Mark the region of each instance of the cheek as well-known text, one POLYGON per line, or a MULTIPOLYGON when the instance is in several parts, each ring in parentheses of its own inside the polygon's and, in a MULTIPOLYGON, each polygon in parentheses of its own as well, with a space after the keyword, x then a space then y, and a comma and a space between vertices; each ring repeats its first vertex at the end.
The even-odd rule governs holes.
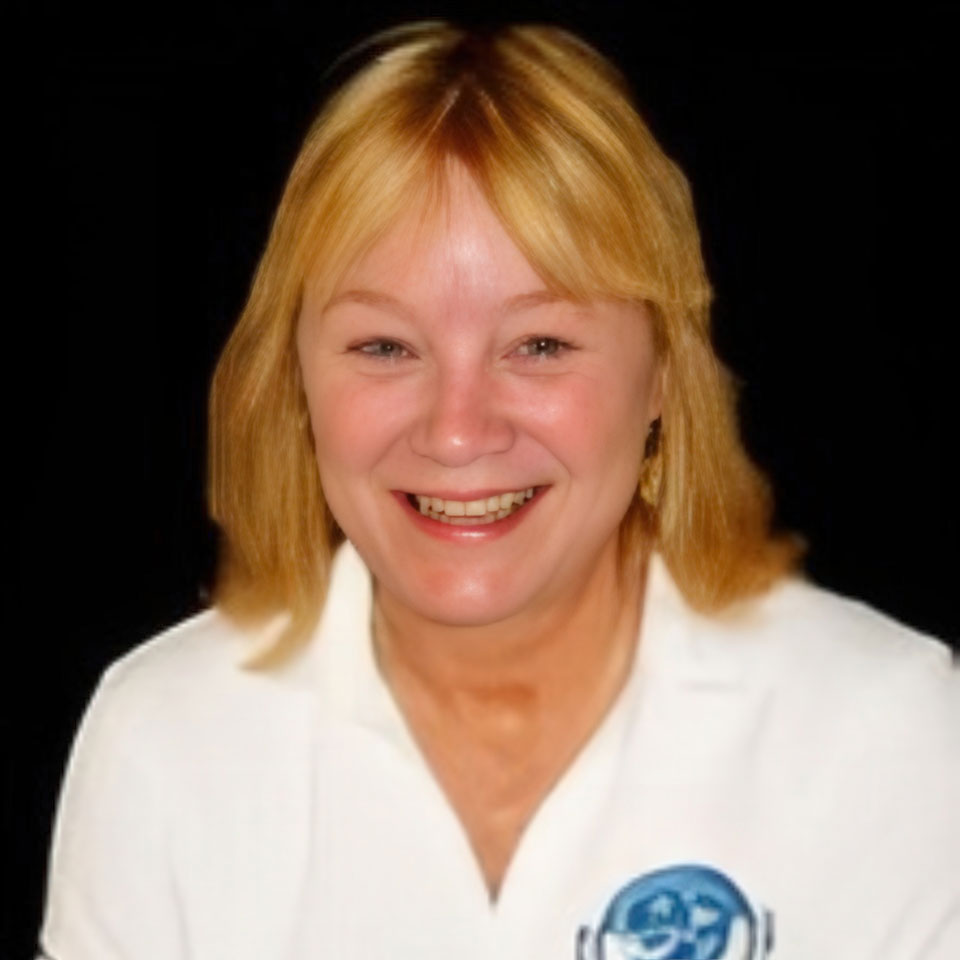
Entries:
POLYGON ((644 433, 644 412, 647 405, 645 392, 627 388, 624 377, 577 375, 551 384, 525 399, 526 419, 530 429, 574 475, 605 473, 613 470, 635 474, 642 456, 644 433))
POLYGON ((312 430, 325 485, 340 473, 367 470, 379 460, 402 432, 408 415, 407 405, 389 383, 359 380, 354 377, 340 377, 335 372, 322 377, 314 377, 306 392, 312 430))

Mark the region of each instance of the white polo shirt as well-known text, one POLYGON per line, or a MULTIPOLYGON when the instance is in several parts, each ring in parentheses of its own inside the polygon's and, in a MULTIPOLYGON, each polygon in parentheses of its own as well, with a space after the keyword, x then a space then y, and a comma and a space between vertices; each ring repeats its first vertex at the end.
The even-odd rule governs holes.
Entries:
POLYGON ((370 639, 371 578, 348 544, 336 559, 330 592, 318 633, 297 660, 277 672, 250 672, 240 666, 252 640, 214 610, 187 621, 134 651, 107 671, 78 735, 62 794, 53 850, 42 949, 54 960, 660 960, 773 957, 778 960, 954 960, 960 955, 960 683, 946 648, 863 607, 797 581, 787 581, 733 617, 705 618, 690 611, 658 558, 652 562, 637 655, 626 687, 599 730, 543 803, 524 834, 494 905, 459 821, 425 763, 375 666, 370 639))

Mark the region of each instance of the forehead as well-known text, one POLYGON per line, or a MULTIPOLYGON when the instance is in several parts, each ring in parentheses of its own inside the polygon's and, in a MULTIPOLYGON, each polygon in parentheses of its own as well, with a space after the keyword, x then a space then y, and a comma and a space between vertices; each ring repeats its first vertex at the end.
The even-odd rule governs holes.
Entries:
POLYGON ((334 294, 353 287, 376 287, 386 285, 409 293, 482 296, 486 292, 514 287, 530 290, 544 287, 544 283, 514 242, 471 175, 461 164, 451 164, 439 189, 422 192, 344 274, 334 294))

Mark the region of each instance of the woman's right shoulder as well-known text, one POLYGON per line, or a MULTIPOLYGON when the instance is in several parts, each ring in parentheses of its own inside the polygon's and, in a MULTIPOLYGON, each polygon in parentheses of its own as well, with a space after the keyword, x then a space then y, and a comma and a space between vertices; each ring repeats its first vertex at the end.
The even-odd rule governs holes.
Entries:
POLYGON ((275 700, 282 687, 273 676, 248 669, 245 663, 261 641, 265 628, 247 628, 239 625, 214 607, 172 626, 135 647, 105 668, 91 698, 83 724, 84 738, 143 745, 145 741, 181 748, 194 739, 217 735, 218 730, 227 737, 234 723, 263 707, 264 696, 275 700))
POLYGON ((131 684, 159 685, 175 684, 198 671, 214 676, 221 670, 229 670, 230 660, 241 662, 244 654, 256 640, 254 634, 223 614, 218 608, 212 607, 176 623, 136 645, 109 665, 103 675, 104 682, 120 686, 131 684))
POLYGON ((311 700, 297 694, 276 675, 244 666, 259 638, 258 631, 241 628, 215 609, 184 621, 141 644, 105 669, 76 734, 61 792, 50 864, 43 943, 49 956, 101 957, 118 955, 157 958, 186 956, 179 902, 169 895, 184 878, 197 875, 192 852, 201 849, 208 833, 215 849, 229 857, 243 841, 242 825, 253 821, 264 781, 285 790, 300 770, 311 733, 311 700))
POLYGON ((120 702, 128 697, 141 704, 155 699, 166 700, 172 696, 188 694, 191 689, 228 682, 242 662, 243 652, 251 643, 250 634, 215 608, 210 608, 180 622, 141 642, 107 666, 99 682, 99 691, 109 691, 112 698, 120 702))

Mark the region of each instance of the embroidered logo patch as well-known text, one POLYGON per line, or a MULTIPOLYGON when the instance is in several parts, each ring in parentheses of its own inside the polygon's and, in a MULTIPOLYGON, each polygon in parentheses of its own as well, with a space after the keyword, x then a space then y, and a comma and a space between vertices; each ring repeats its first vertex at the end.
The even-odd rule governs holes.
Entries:
POLYGON ((773 916, 766 910, 751 903, 733 881, 718 870, 702 865, 684 864, 665 868, 638 877, 621 888, 608 905, 596 930, 584 926, 578 933, 577 960, 762 960, 773 955, 773 916))

